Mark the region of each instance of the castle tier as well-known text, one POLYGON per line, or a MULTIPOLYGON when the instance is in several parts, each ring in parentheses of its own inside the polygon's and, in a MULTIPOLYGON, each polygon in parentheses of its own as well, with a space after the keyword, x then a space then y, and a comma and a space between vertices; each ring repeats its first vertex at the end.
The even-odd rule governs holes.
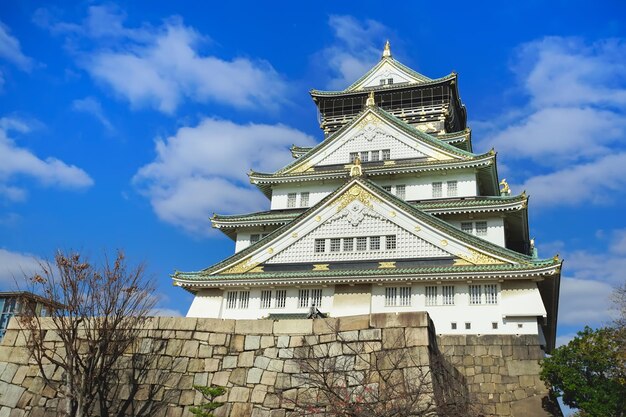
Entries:
POLYGON ((554 348, 561 263, 559 258, 539 259, 529 238, 527 194, 512 195, 507 184, 498 178, 495 152, 473 153, 470 130, 466 126, 466 113, 457 90, 456 74, 433 80, 411 70, 392 58, 388 42, 380 62, 344 92, 310 92, 318 107, 324 138, 315 148, 292 147, 293 162, 273 173, 249 172, 250 181, 271 200, 269 211, 238 215, 213 215, 213 225, 235 241, 235 255, 198 272, 175 272, 173 282, 196 295, 187 315, 198 317, 231 318, 277 318, 302 317, 315 313, 338 316, 384 312, 428 311, 439 334, 537 334, 547 350, 554 348))

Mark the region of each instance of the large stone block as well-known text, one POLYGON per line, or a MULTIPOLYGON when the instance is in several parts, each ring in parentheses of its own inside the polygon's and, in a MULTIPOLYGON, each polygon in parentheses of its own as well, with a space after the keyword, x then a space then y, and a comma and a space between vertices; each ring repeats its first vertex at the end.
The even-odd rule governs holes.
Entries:
POLYGON ((216 333, 233 333, 235 330, 235 320, 223 319, 199 318, 201 319, 197 319, 197 330, 216 333))
POLYGON ((406 328, 405 331, 406 347, 422 346, 429 346, 429 339, 428 328, 423 327, 421 328, 406 328))
POLYGON ((339 317, 338 322, 338 326, 337 331, 341 332, 353 330, 362 330, 370 328, 370 315, 360 315, 358 316, 339 317))
POLYGON ((159 317, 158 322, 158 329, 163 330, 189 331, 193 331, 196 330, 197 320, 196 318, 178 317, 159 317))
POLYGON ((510 360, 506 362, 506 366, 509 376, 532 375, 538 375, 540 372, 540 366, 538 360, 510 360))
POLYGON ((247 403, 250 397, 251 389, 244 387, 233 387, 229 389, 228 398, 228 402, 243 403, 247 403))
POLYGON ((274 321, 270 320, 236 320, 235 325, 235 333, 240 334, 252 334, 267 335, 272 334, 274 321))
POLYGON ((12 408, 16 407, 16 406, 25 390, 25 388, 17 385, 9 384, 4 382, 0 382, 0 393, 3 393, 0 396, 0 406, 6 406, 12 408))
POLYGON ((338 330, 339 324, 338 326, 339 318, 325 318, 323 319, 318 319, 312 320, 313 324, 313 330, 314 334, 323 334, 336 333, 338 330))
POLYGON ((246 335, 245 338, 244 349, 247 350, 255 350, 260 348, 261 343, 261 336, 257 335, 246 335))
POLYGON ((426 312, 405 312, 403 313, 377 313, 369 315, 370 326, 376 328, 408 327, 428 327, 428 316, 426 312))
POLYGON ((289 335, 306 334, 311 334, 313 331, 313 324, 314 320, 303 319, 301 320, 280 320, 274 322, 273 331, 275 335, 285 334, 289 335))

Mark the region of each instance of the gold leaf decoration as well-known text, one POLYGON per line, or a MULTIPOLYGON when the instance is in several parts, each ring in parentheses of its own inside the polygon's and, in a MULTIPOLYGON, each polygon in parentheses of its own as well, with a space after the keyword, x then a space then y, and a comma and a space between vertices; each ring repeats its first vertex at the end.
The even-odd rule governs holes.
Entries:
POLYGON ((382 123, 381 119, 374 115, 370 113, 361 120, 356 126, 357 129, 362 129, 369 124, 378 125, 382 123))
POLYGON ((357 200, 367 207, 372 208, 372 201, 380 201, 377 197, 373 196, 373 195, 358 184, 354 184, 348 191, 343 193, 334 203, 337 207, 337 211, 340 211, 349 205, 352 201, 357 200))
MULTIPOLYGON (((467 255, 463 253, 458 253, 457 255, 464 260, 472 264, 477 265, 502 264, 505 263, 504 262, 483 253, 481 253, 471 249, 469 249, 470 255, 467 255)), ((454 265, 457 265, 456 261, 454 265)))
POLYGON ((222 272, 220 273, 223 274, 241 274, 246 272, 256 267, 259 263, 257 262, 252 262, 250 258, 248 258, 241 262, 222 272))
POLYGON ((385 269, 396 268, 396 263, 395 261, 392 261, 388 262, 379 262, 378 270, 379 269, 385 269))
POLYGON ((248 271, 251 273, 260 273, 264 272, 264 266, 258 266, 248 271))
POLYGON ((329 269, 329 264, 314 264, 313 267, 312 271, 328 271, 329 269))

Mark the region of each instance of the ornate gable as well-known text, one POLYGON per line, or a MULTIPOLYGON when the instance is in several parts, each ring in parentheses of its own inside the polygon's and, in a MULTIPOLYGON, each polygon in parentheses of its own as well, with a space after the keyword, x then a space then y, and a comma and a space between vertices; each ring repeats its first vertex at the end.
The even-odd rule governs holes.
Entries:
POLYGON ((415 84, 425 82, 422 80, 417 78, 407 71, 397 65, 394 65, 394 61, 390 59, 384 59, 381 63, 374 68, 369 75, 362 80, 356 85, 352 87, 351 91, 357 91, 366 89, 370 87, 377 87, 381 85, 391 85, 405 83, 415 84))

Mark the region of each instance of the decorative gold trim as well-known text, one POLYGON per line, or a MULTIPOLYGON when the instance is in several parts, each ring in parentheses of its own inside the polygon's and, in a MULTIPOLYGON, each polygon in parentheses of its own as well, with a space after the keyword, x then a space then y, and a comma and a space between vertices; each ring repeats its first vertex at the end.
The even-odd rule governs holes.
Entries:
POLYGON ((271 254, 275 251, 274 250, 271 246, 270 249, 269 247, 267 251, 270 255, 271 254))
POLYGON ((313 267, 312 271, 328 271, 329 269, 329 264, 314 264, 313 267))
POLYGON ((314 218, 315 220, 315 221, 319 222, 321 221, 321 217, 319 215, 314 218))
POLYGON ((396 216, 396 212, 392 210, 389 214, 390 214, 391 217, 395 217, 396 216))
POLYGON ((239 263, 224 271, 219 274, 241 274, 246 272, 256 267, 259 263, 260 262, 252 262, 250 258, 247 258, 239 263))
POLYGON ((397 163, 393 160, 385 160, 384 163, 385 166, 391 165, 395 165, 397 163))
MULTIPOLYGON (((470 263, 476 265, 502 264, 505 263, 504 262, 483 253, 481 253, 471 249, 469 249, 470 255, 467 255, 463 253, 458 253, 457 256, 470 263)), ((457 265, 456 261, 454 265, 457 265)))
POLYGON ((415 226, 414 230, 417 232, 421 231, 421 227, 419 226, 415 226))
POLYGON ((368 113, 362 120, 357 123, 355 127, 358 129, 362 129, 363 128, 369 124, 378 125, 382 123, 382 120, 377 116, 371 113, 368 113))
POLYGON ((310 162, 307 162, 288 171, 290 173, 301 173, 309 170, 314 165, 310 162))
POLYGON ((385 269, 396 268, 396 261, 390 261, 388 262, 379 262, 378 270, 379 269, 385 269))
POLYGON ((264 272, 264 266, 257 266, 249 271, 249 273, 260 273, 264 272))
POLYGON ((442 239, 444 240, 441 240, 441 244, 442 246, 446 246, 448 245, 448 241, 446 239, 442 239))
POLYGON ((366 206, 372 209, 372 201, 380 202, 380 200, 362 187, 358 184, 354 184, 354 185, 340 196, 333 204, 337 206, 337 211, 340 211, 349 205, 352 201, 357 200, 366 206))
POLYGON ((293 232, 291 236, 293 237, 291 238, 296 238, 298 237, 298 233, 294 232, 293 232))

